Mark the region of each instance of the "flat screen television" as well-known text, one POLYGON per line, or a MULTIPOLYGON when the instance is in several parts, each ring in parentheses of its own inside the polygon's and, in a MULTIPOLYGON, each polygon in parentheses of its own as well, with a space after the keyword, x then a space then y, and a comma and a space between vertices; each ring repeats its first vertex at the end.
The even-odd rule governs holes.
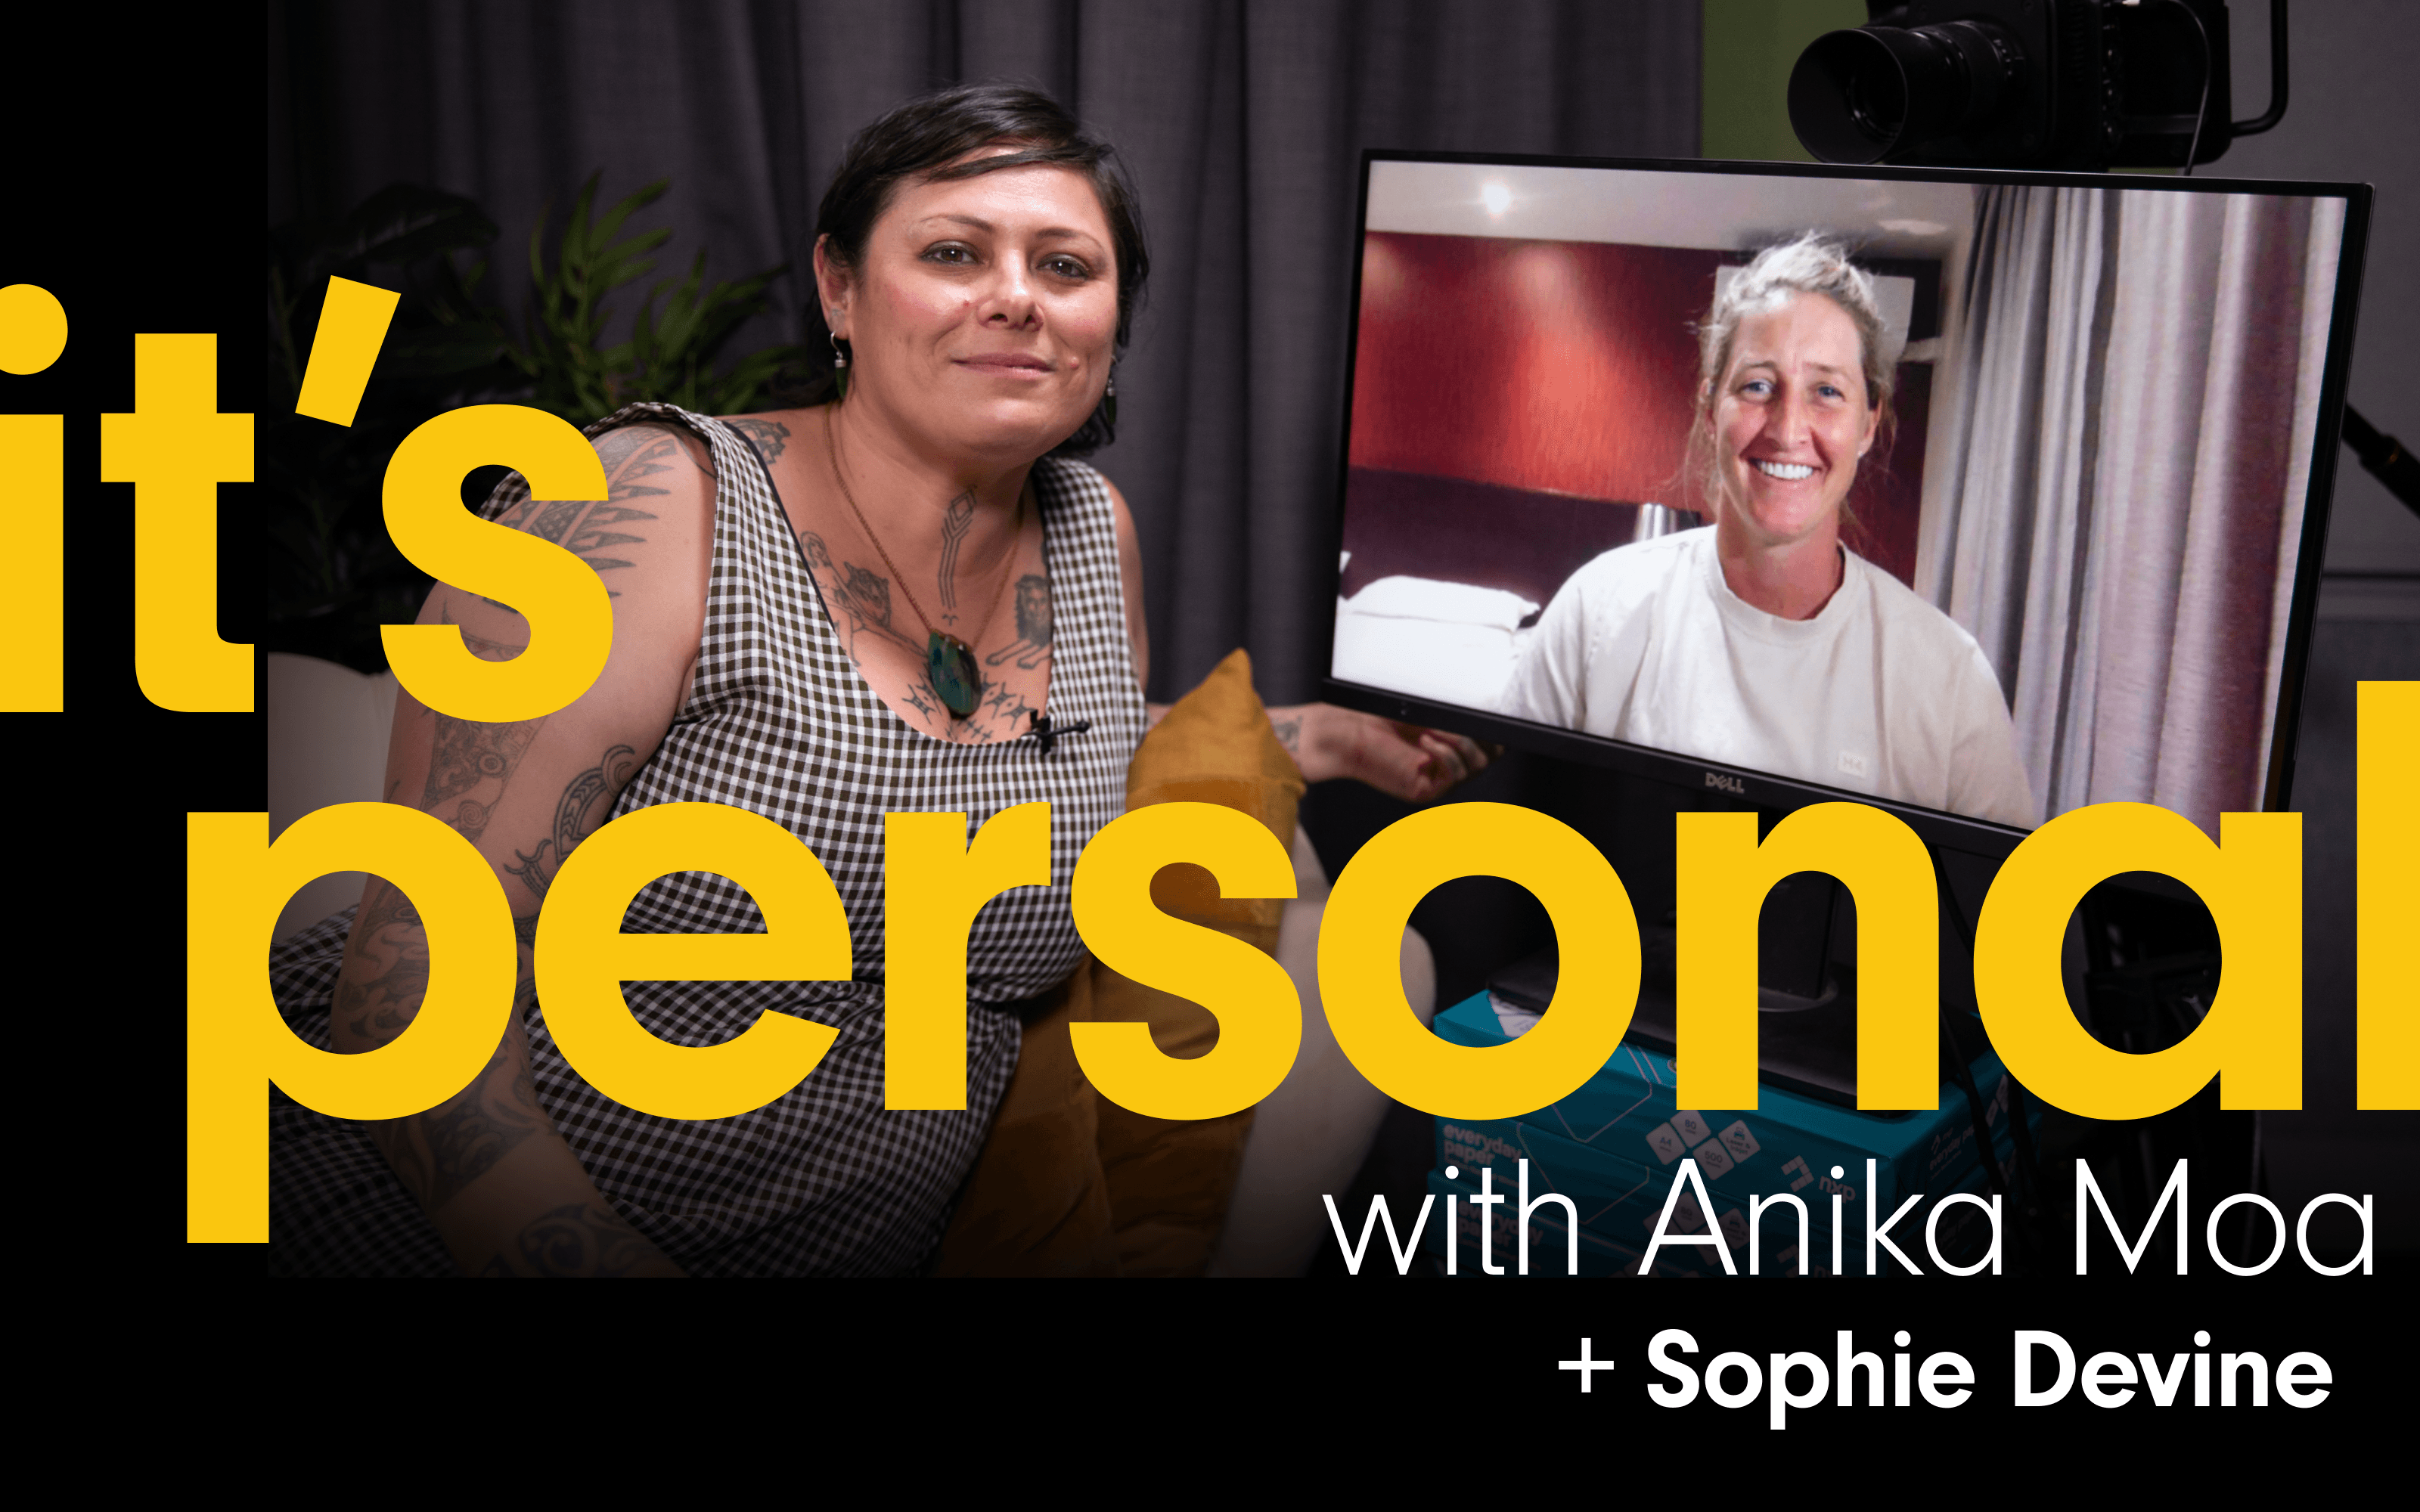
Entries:
MULTIPOLYGON (((1337 516, 1338 583, 1327 699, 1606 769, 1680 807, 1753 808, 1766 815, 1846 797, 1904 819, 1939 858, 1988 872, 2047 817, 2103 800, 2158 803, 2217 833, 2219 813, 2288 806, 2302 672, 2314 618, 2369 201, 2366 185, 1753 163, 1611 161, 1373 152, 1364 157, 1337 516)), ((1771 1009, 1827 999, 1845 948, 1835 901, 1790 920, 1768 904, 1760 966, 1771 1009)), ((1767 1079, 1849 1095, 1848 1013, 1766 1020, 1767 1079)), ((1650 961, 1633 1033, 1658 1040, 1655 921, 1640 898, 1650 961)))

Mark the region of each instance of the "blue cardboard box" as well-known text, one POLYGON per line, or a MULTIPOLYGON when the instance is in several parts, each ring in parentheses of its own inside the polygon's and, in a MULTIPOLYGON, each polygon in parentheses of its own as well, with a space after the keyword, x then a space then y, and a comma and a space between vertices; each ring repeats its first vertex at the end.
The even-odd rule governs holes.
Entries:
MULTIPOLYGON (((1531 1164, 1528 1274, 1559 1277, 1567 1274, 1571 1228, 1560 1204, 1537 1200, 1550 1190, 1569 1197, 1579 1215, 1580 1276, 1637 1275, 1672 1180, 1668 1174, 1639 1171, 1640 1183, 1629 1190, 1609 1192, 1574 1165, 1548 1180, 1531 1164)), ((1456 1233, 1455 1274, 1483 1273, 1479 1238, 1481 1180, 1477 1170, 1457 1165, 1458 1180, 1433 1169, 1428 1182, 1438 1203, 1425 1243, 1432 1255, 1443 1259, 1448 1215, 1456 1233)), ((1518 1274, 1519 1194, 1516 1162, 1505 1160, 1489 1184, 1506 1200, 1485 1207, 1490 1232, 1489 1258, 1510 1274, 1518 1274)), ((1653 1274, 1671 1277, 1720 1276, 1722 1262, 1710 1244, 1658 1245, 1653 1274)), ((1761 1274, 1797 1274, 1795 1228, 1784 1239, 1768 1213, 1768 1241, 1760 1257, 1761 1274)), ((1715 1218, 1738 1265, 1745 1273, 1747 1231, 1743 1206, 1717 1196, 1715 1218)), ((1669 1234, 1703 1236, 1709 1232, 1703 1209, 1685 1188, 1675 1203, 1669 1234)), ((1817 1273, 1826 1269, 1829 1238, 1812 1235, 1810 1263, 1817 1273)))
MULTIPOLYGON (((1836 1192, 1862 1214, 1867 1159, 1874 1160, 1875 1198, 1885 1215, 1909 1196, 1947 1194, 1980 1173, 1972 1119, 1962 1093, 1946 1083, 1936 1110, 1897 1114, 1864 1113, 1773 1087, 1761 1088, 1755 1110, 1683 1109, 1677 1104, 1674 1061, 1656 1052, 1625 1042, 1595 1075, 1570 1096, 1516 1120, 1532 1130, 1652 1169, 1668 1169, 1684 1155, 1695 1159, 1711 1186, 1743 1195, 1795 1192, 1815 1210, 1836 1192)), ((1451 1042, 1483 1048, 1507 1043, 1535 1019, 1513 1011, 1499 1011, 1484 992, 1437 1014, 1434 1030, 1451 1042)), ((2005 1071, 1989 1051, 1972 1066, 1995 1147, 2009 1140, 2005 1071)), ((2028 1120, 2038 1125, 2040 1105, 2028 1100, 2028 1120)))
MULTIPOLYGON (((1517 1211, 1525 1161, 1534 1225, 1550 1222, 1559 1235, 1566 1220, 1559 1203, 1539 1210, 1535 1199, 1549 1192, 1568 1196, 1584 1232, 1642 1252, 1669 1197, 1675 1205, 1667 1235, 1705 1235, 1708 1230, 1695 1192, 1681 1179, 1690 1156, 1657 1169, 1563 1139, 1517 1120, 1478 1121, 1439 1119, 1436 1124, 1437 1174, 1451 1170, 1454 1186, 1509 1195, 1499 1211, 1517 1211)), ((1714 1181, 1699 1173, 1716 1220, 1742 1273, 1796 1273, 1800 1229, 1796 1209, 1741 1177, 1736 1166, 1727 1181, 1714 1181), (1759 1231, 1750 1235, 1751 1212, 1759 1231)), ((1985 1253, 1990 1232, 1981 1211, 1963 1202, 1946 1211, 1938 1235, 1943 1258, 1954 1265, 1967 1265, 1985 1253)), ((1794 1195, 1805 1206, 1810 1273, 1831 1272, 1833 1203, 1822 1194, 1794 1195)), ((1865 1203, 1843 1198, 1839 1205, 1843 1267, 1848 1273, 1863 1273, 1865 1203)), ((1941 1194, 1934 1194, 1888 1231, 1920 1266, 1931 1267, 1923 1246, 1923 1227, 1941 1194)), ((1701 1257, 1701 1265, 1677 1267, 1719 1272, 1721 1263, 1708 1245, 1671 1251, 1659 1245, 1656 1267, 1663 1273, 1672 1254, 1701 1257)), ((1972 1165, 1955 1190, 1985 1195, 1989 1177, 1972 1165)), ((2013 1152, 2004 1137, 1996 1152, 2005 1182, 2013 1165, 2013 1152)), ((1893 1211, 1878 1205, 1876 1224, 1889 1223, 1893 1211)))
MULTIPOLYGON (((1675 1173, 1643 1171, 1645 1186, 1609 1195, 1575 1163, 1545 1182, 1534 1163, 1529 1171, 1528 1275, 1566 1276, 1574 1232, 1561 1204, 1539 1200, 1545 1191, 1560 1191, 1584 1219, 1577 1232, 1579 1276, 1637 1275, 1675 1173)), ((1753 1256, 1745 1203, 1710 1190, 1715 1227, 1709 1228, 1704 1211, 1685 1184, 1674 1203, 1666 1243, 1656 1246, 1652 1275, 1673 1277, 1725 1276, 1722 1256, 1712 1243, 1671 1244, 1670 1238, 1721 1233, 1737 1276, 1800 1276, 1799 1224, 1787 1204, 1763 1210, 1753 1256)), ((1458 1180, 1432 1170, 1427 1182, 1434 1201, 1419 1242, 1440 1262, 1448 1258, 1445 1234, 1454 1233, 1453 1275, 1485 1275, 1482 1261, 1492 1261, 1505 1275, 1520 1275, 1518 1165, 1510 1160, 1494 1168, 1508 1180, 1487 1184, 1505 1200, 1486 1205, 1488 1250, 1480 1248, 1481 1186, 1473 1172, 1456 1167, 1458 1180)), ((1918 1204, 1888 1235, 1923 1274, 1937 1273, 1926 1227, 1937 1211, 1938 1259, 1964 1270, 1986 1258, 1991 1237, 1988 1215, 1970 1201, 1941 1207, 1938 1196, 1918 1204)), ((1805 1274, 1835 1274, 1828 1207, 1809 1203, 1805 1274)), ((1865 1276, 1865 1212, 1844 1204, 1838 1275, 1865 1276)), ((1887 1252, 1876 1251, 1876 1276, 1908 1275, 1887 1252)), ((1979 1197, 1986 1196, 1986 1175, 1978 1167, 1958 1192, 1979 1197)), ((2006 1260, 2009 1215, 2004 1211, 2003 1257, 2006 1260)))
MULTIPOLYGON (((1454 1185, 1476 1192, 1483 1186, 1508 1196, 1503 1212, 1516 1210, 1526 1160, 1528 1196, 1557 1193, 1570 1198, 1583 1231, 1643 1253, 1683 1167, 1680 1163, 1652 1169, 1612 1153, 1582 1147, 1512 1120, 1482 1122, 1439 1119, 1436 1122, 1437 1172, 1454 1171, 1454 1185)), ((1795 1273, 1798 1224, 1786 1203, 1762 1211, 1762 1234, 1756 1236, 1760 1273, 1773 1275, 1784 1263, 1795 1273)), ((1747 1193, 1707 1180, 1707 1196, 1739 1266, 1746 1271, 1750 1243, 1747 1193)), ((1705 1269, 1719 1274, 1722 1266, 1709 1246, 1658 1249, 1657 1269, 1677 1273, 1705 1269)), ((1695 1193, 1683 1181, 1667 1233, 1701 1236, 1710 1232, 1695 1193)), ((1811 1252, 1819 1268, 1829 1254, 1827 1202, 1803 1199, 1807 1212, 1811 1252)), ((1564 1220, 1560 1203, 1543 1210, 1546 1220, 1560 1227, 1564 1220)), ((1553 1253, 1559 1267, 1564 1241, 1557 1238, 1553 1253)))

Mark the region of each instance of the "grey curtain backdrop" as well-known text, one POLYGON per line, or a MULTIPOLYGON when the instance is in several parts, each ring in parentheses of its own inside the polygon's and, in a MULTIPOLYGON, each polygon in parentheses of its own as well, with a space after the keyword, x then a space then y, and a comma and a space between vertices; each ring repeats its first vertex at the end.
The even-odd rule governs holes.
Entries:
POLYGON ((1006 78, 1044 87, 1118 145, 1140 189, 1155 264, 1148 302, 1120 376, 1121 440, 1095 458, 1132 501, 1145 557, 1155 698, 1181 694, 1236 645, 1251 651, 1263 694, 1280 702, 1311 696, 1324 666, 1335 563, 1326 545, 1336 476, 1357 162, 1363 147, 1688 158, 1699 150, 1700 12, 1696 0, 1202 0, 1166 5, 1071 0, 931 0, 919 4, 596 0, 367 0, 337 7, 271 5, 271 218, 338 212, 391 181, 421 182, 474 197, 504 228, 489 278, 516 312, 528 284, 523 239, 546 200, 563 208, 589 174, 603 169, 602 202, 665 176, 673 191, 640 225, 673 224, 667 270, 708 249, 708 281, 789 262, 773 316, 738 337, 734 351, 795 338, 815 205, 850 133, 908 96, 953 82, 1006 78))
POLYGON ((2342 227, 2341 205, 2275 198, 1996 186, 1978 191, 1975 247, 1954 305, 1927 474, 1916 586, 1978 637, 2009 695, 2024 760, 2046 815, 2107 799, 2153 802, 2195 819, 2214 836, 2220 812, 2259 809, 2293 581, 2278 570, 2298 549, 2342 227))

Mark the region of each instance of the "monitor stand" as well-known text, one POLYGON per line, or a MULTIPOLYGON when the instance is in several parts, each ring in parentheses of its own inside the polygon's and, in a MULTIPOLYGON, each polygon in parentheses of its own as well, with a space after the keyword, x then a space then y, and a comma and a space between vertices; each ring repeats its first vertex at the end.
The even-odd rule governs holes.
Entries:
MULTIPOLYGON (((1759 1059, 1761 1081, 1841 1105, 1855 1105, 1855 1007, 1854 932, 1845 914, 1851 907, 1844 888, 1827 875, 1802 872, 1776 886, 1759 919, 1759 1059)), ((1641 921, 1641 986, 1625 1040, 1669 1056, 1676 1050, 1675 925, 1670 916, 1641 921)), ((1550 1003, 1559 975, 1559 950, 1551 945, 1491 976, 1487 990, 1512 1006, 1542 1014, 1550 1003)))

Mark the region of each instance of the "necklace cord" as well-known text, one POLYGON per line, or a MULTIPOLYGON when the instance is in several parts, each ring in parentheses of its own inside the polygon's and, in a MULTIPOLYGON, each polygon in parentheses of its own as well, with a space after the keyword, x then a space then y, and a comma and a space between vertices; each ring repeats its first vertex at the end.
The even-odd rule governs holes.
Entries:
MULTIPOLYGON (((824 407, 828 459, 834 479, 858 523, 892 574, 929 637, 939 635, 955 641, 958 638, 935 629, 908 585, 906 575, 897 568, 851 492, 840 465, 831 406, 824 407)), ((995 597, 984 619, 975 627, 975 641, 960 641, 970 653, 995 617, 1014 572, 1016 541, 1021 532, 1025 495, 1020 487, 1016 519, 995 597)))

